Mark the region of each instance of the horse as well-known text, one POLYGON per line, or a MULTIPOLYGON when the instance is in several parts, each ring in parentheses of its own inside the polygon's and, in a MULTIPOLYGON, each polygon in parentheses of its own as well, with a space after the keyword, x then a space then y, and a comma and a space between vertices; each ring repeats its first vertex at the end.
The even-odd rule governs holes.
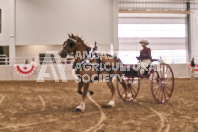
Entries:
MULTIPOLYGON (((81 37, 77 36, 79 35, 74 36, 73 34, 68 34, 69 38, 63 43, 63 47, 59 54, 61 56, 67 57, 67 54, 73 54, 75 59, 73 66, 74 69, 75 67, 75 72, 78 77, 78 87, 77 91, 82 97, 81 103, 75 109, 76 112, 80 112, 85 111, 85 99, 88 94, 92 96, 93 92, 88 90, 90 83, 106 78, 102 75, 109 75, 109 77, 107 81, 107 85, 110 89, 111 93, 111 96, 106 107, 109 108, 115 107, 115 88, 112 82, 114 76, 110 76, 113 75, 118 75, 121 77, 123 74, 119 67, 117 70, 112 70, 112 68, 109 69, 111 70, 104 70, 106 69, 101 70, 101 67, 105 66, 109 68, 109 67, 114 66, 119 63, 122 64, 121 60, 115 56, 112 56, 108 54, 100 54, 96 53, 86 44, 84 42, 81 37), (87 67, 91 67, 92 68, 87 68, 87 67)), ((123 87, 125 91, 127 91, 127 87, 126 82, 121 79, 123 78, 117 78, 123 87)))

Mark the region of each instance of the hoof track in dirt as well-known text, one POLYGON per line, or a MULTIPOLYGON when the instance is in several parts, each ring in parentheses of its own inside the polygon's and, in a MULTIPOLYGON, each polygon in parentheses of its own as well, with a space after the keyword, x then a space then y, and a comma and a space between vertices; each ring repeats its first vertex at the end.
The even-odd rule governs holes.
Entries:
POLYGON ((141 84, 140 92, 135 101, 129 103, 123 102, 116 94, 116 107, 107 109, 107 108, 100 107, 106 105, 110 97, 110 92, 105 83, 90 84, 90 90, 94 91, 95 95, 89 96, 86 100, 86 112, 78 113, 72 112, 81 100, 81 96, 76 92, 77 84, 72 81, 65 83, 45 82, 47 83, 25 82, 1 82, 0 97, 0 131, 21 131, 26 132, 49 131, 74 131, 79 132, 83 131, 87 132, 98 131, 105 131, 107 132, 112 131, 116 132, 125 131, 146 131, 150 132, 154 131, 159 132, 184 131, 194 131, 198 130, 197 105, 198 95, 197 97, 198 89, 198 80, 176 79, 175 84, 175 89, 172 97, 169 102, 162 104, 157 104, 152 97, 150 89, 149 81, 142 80, 146 82, 141 84))

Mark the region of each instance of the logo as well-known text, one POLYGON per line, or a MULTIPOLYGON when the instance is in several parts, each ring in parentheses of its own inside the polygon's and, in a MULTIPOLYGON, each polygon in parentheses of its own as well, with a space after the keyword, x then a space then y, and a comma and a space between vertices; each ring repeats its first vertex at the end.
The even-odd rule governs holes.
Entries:
POLYGON ((61 60, 59 56, 58 51, 46 51, 46 54, 44 58, 43 63, 41 66, 37 79, 37 82, 45 82, 45 78, 51 77, 50 76, 50 74, 46 72, 48 66, 50 66, 52 74, 54 78, 55 82, 59 82, 58 74, 57 73, 55 69, 55 65, 56 66, 59 72, 60 76, 62 80, 62 82, 67 82, 67 78, 64 70, 64 66, 62 65, 61 60), (54 56, 54 58, 56 62, 56 64, 53 64, 52 57, 51 59, 51 54, 55 55, 54 56))
POLYGON ((17 73, 22 76, 27 77, 32 75, 35 71, 37 66, 36 65, 28 64, 15 64, 14 66, 17 73))

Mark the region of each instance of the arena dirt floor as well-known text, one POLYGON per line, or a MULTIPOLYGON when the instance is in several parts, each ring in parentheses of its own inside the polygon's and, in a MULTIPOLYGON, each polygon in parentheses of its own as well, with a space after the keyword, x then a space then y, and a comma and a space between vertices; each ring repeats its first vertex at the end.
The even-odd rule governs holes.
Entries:
POLYGON ((67 83, 62 83, 48 82, 44 83, 28 82, 1 82, 0 89, 0 132, 66 132, 70 131, 79 132, 90 132, 94 131, 103 132, 152 132, 178 132, 176 131, 193 132, 198 131, 198 79, 176 79, 174 93, 168 103, 164 104, 157 104, 152 97, 150 89, 150 81, 145 79, 141 80, 141 88, 138 96, 134 102, 127 103, 122 101, 116 92, 116 108, 104 108, 110 97, 110 91, 105 83, 100 82, 100 83, 91 84, 90 89, 95 92, 90 98, 86 100, 86 111, 82 113, 75 113, 74 110, 77 105, 79 105, 81 96, 76 93, 77 85, 74 81, 70 81, 67 83))

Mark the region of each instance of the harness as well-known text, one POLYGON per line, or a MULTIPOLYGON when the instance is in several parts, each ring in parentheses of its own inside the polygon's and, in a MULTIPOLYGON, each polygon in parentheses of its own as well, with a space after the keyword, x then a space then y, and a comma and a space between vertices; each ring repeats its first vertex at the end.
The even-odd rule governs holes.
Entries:
POLYGON ((88 64, 96 57, 96 53, 94 49, 92 49, 88 52, 90 53, 87 55, 85 59, 80 62, 82 64, 86 64, 84 63, 88 64))
MULTIPOLYGON (((95 52, 97 51, 97 44, 96 42, 94 48, 90 50, 88 55, 79 63, 74 62, 73 66, 73 70, 74 68, 77 74, 79 74, 79 72, 78 67, 89 66, 95 66, 93 67, 97 66, 97 68, 98 74, 97 72, 98 77, 97 80, 99 79, 99 75, 101 72, 103 67, 102 58, 99 53, 95 52), (90 62, 94 59, 98 60, 97 61, 97 63, 94 63, 90 62)), ((80 77, 79 75, 78 77, 80 77)))

